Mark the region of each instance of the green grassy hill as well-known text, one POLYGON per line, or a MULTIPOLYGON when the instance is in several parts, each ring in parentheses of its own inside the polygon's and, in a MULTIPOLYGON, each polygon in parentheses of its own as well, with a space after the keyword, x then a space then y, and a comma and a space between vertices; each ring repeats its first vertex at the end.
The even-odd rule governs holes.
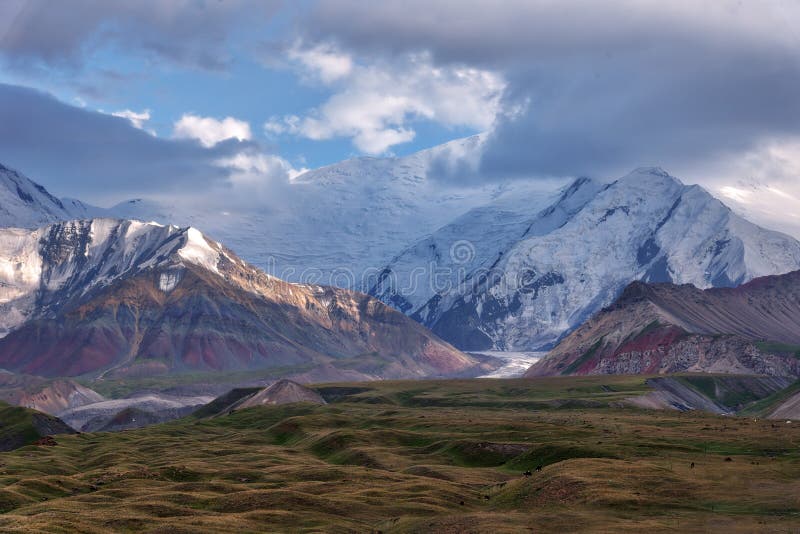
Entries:
POLYGON ((10 405, 0 401, 0 451, 10 451, 33 443, 46 436, 75 433, 70 427, 57 418, 34 410, 10 405))
POLYGON ((20 449, 0 456, 0 530, 4 532, 261 532, 265 531, 386 532, 442 532, 597 531, 612 532, 723 531, 727 532, 792 531, 800 530, 800 425, 692 412, 650 411, 622 407, 623 399, 650 391, 643 377, 604 376, 526 380, 478 380, 383 382, 317 386, 329 405, 296 404, 245 409, 217 417, 193 418, 120 433, 100 433, 58 437, 58 446, 20 449))

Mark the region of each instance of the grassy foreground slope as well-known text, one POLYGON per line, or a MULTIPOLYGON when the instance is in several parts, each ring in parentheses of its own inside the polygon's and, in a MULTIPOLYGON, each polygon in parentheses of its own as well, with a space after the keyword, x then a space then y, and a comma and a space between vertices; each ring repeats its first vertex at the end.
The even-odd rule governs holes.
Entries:
MULTIPOLYGON (((38 441, 50 436, 75 432, 60 419, 35 410, 22 407, 9 405, 4 402, 0 402, 0 451, 9 451, 38 441)), ((43 439, 47 443, 56 443, 51 440, 43 439)))
POLYGON ((702 414, 620 408, 620 400, 649 391, 642 377, 603 376, 515 380, 478 380, 364 383, 316 387, 330 404, 323 406, 301 404, 250 408, 217 418, 193 418, 133 431, 62 436, 55 447, 27 447, 0 455, 0 532, 245 532, 282 531, 384 532, 663 531, 787 532, 800 530, 800 424, 702 414))

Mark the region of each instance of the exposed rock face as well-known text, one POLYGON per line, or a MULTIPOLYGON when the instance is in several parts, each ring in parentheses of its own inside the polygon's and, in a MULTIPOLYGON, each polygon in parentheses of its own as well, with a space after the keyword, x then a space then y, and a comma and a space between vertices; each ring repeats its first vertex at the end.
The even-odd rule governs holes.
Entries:
POLYGON ((767 415, 769 418, 783 420, 800 420, 800 392, 793 395, 780 404, 772 411, 767 415))
POLYGON ((145 393, 121 399, 112 399, 69 409, 57 414, 60 418, 72 427, 81 431, 116 430, 135 428, 179 418, 188 415, 211 400, 211 396, 179 396, 157 393, 145 393))
POLYGON ((0 265, 9 267, 0 271, 0 325, 9 332, 0 342, 0 367, 19 372, 49 376, 132 376, 187 371, 233 370, 333 364, 374 377, 420 377, 483 373, 477 361, 442 341, 411 319, 364 294, 330 287, 290 284, 262 273, 196 230, 129 221, 103 219, 61 223, 34 231, 0 230, 0 265))
POLYGON ((321 395, 315 390, 288 379, 282 379, 265 388, 240 388, 234 389, 225 394, 220 396, 194 412, 192 416, 200 418, 220 416, 228 414, 235 410, 259 406, 298 403, 327 404, 321 395))
POLYGON ((526 376, 562 374, 648 374, 687 371, 756 374, 779 376, 800 376, 800 270, 783 275, 762 277, 736 288, 719 288, 703 290, 687 285, 632 283, 623 293, 616 303, 596 315, 567 337, 544 358, 532 366, 526 376))
POLYGON ((19 400, 17 404, 51 414, 58 414, 69 409, 104 401, 105 399, 102 395, 71 380, 56 380, 36 392, 24 395, 19 400))

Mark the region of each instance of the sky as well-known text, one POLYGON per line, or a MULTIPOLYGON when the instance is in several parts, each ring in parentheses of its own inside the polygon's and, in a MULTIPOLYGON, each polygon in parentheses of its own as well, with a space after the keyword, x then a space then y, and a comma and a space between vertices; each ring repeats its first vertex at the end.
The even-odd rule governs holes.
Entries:
POLYGON ((760 223, 800 236, 800 2, 787 0, 738 1, 564 0, 297 0, 146 0, 110 2, 106 0, 5 0, 0 3, 0 161, 17 168, 58 194, 105 205, 136 196, 173 195, 226 183, 257 183, 266 192, 306 170, 356 156, 401 156, 457 138, 484 132, 487 139, 477 164, 449 166, 437 177, 449 186, 469 187, 489 181, 585 176, 612 179, 640 166, 659 166, 689 183, 698 183, 760 223))

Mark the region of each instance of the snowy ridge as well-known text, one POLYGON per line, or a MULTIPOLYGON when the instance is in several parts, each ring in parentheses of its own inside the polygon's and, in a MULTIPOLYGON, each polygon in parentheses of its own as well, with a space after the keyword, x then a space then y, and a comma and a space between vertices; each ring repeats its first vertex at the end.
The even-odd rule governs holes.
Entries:
POLYGON ((71 218, 71 214, 63 202, 53 196, 43 187, 16 171, 0 164, 0 227, 33 228, 57 221, 71 218))
POLYGON ((602 183, 583 178, 561 191, 552 192, 535 188, 533 184, 519 184, 509 194, 500 196, 489 204, 471 210, 400 253, 381 273, 367 290, 372 295, 414 316, 425 324, 435 320, 437 310, 447 307, 447 298, 456 298, 457 291, 452 291, 493 270, 513 245, 527 236, 543 235, 561 226, 572 215, 579 210, 603 187, 602 183))

